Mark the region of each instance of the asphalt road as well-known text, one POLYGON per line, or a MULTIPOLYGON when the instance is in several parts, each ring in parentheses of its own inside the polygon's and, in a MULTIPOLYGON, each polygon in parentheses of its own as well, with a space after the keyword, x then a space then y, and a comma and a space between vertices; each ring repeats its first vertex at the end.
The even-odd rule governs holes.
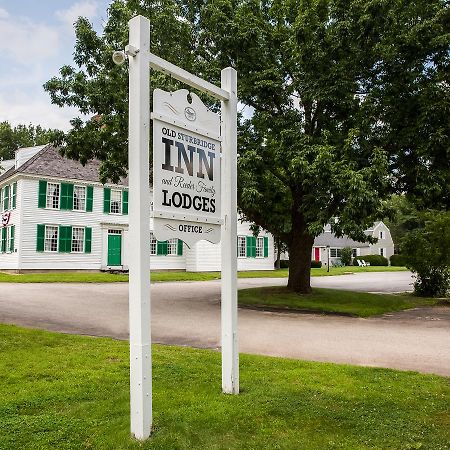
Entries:
MULTIPOLYGON (((450 376, 450 308, 424 308, 365 319, 309 314, 278 313, 239 309, 239 339, 241 352, 311 360, 384 367, 433 373, 450 376)), ((3 284, 0 289, 0 322, 64 332, 128 339, 128 285, 123 283, 95 284, 3 284)), ((220 281, 207 282, 161 283, 152 285, 152 336, 154 342, 217 349, 220 345, 220 281)), ((315 286, 377 292, 402 291, 410 289, 410 275, 407 271, 386 273, 370 273, 312 279, 315 286)), ((286 279, 239 279, 239 288, 267 285, 286 284, 286 279)))

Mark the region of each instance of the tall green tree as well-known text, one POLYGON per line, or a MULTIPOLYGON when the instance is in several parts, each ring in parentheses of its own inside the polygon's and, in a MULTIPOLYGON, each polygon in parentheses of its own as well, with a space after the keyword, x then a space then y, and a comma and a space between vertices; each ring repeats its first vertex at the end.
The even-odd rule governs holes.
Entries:
POLYGON ((21 124, 14 127, 7 121, 0 122, 0 160, 14 159, 14 151, 19 148, 47 144, 51 140, 54 134, 55 130, 47 129, 42 128, 40 125, 35 126, 30 124, 25 126, 21 124))
MULTIPOLYGON (((137 13, 149 17, 152 24, 152 52, 217 84, 221 68, 232 65, 238 72, 238 96, 245 109, 241 117, 239 141, 239 205, 245 217, 271 232, 288 245, 290 257, 289 285, 294 291, 309 292, 311 251, 314 238, 331 218, 333 230, 338 235, 344 233, 356 239, 368 239, 362 231, 376 218, 384 216, 382 200, 390 190, 399 189, 426 203, 436 201, 447 203, 449 174, 448 123, 445 119, 448 108, 448 9, 445 0, 416 1, 352 0, 213 0, 206 2, 167 0, 159 1, 113 1, 103 34, 99 37, 85 19, 79 19, 76 25, 75 68, 66 66, 45 85, 54 103, 79 107, 82 113, 95 116, 94 120, 73 119, 73 130, 57 139, 67 155, 85 161, 93 157, 103 159, 102 176, 114 180, 125 173, 127 162, 127 68, 113 66, 111 52, 127 43, 126 22, 137 13)), ((159 74, 152 74, 152 85, 170 88, 179 85, 159 74)))

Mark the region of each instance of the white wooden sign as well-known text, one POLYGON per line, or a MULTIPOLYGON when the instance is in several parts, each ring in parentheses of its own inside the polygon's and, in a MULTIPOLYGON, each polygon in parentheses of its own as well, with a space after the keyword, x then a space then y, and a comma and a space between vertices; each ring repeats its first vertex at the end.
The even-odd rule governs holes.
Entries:
MULTIPOLYGON (((239 394, 239 365, 237 308, 237 72, 229 67, 221 70, 221 88, 150 53, 150 21, 142 16, 136 16, 129 21, 129 45, 124 49, 129 61, 129 236, 133 248, 129 262, 130 384, 130 411, 131 433, 142 441, 150 436, 152 424, 152 366, 151 343, 150 238, 149 227, 150 215, 149 164, 150 86, 149 67, 162 72, 221 101, 221 123, 218 116, 207 109, 195 94, 191 94, 189 101, 187 89, 172 93, 154 90, 153 140, 154 139, 154 231, 158 241, 176 237, 191 245, 202 238, 215 243, 221 240, 221 336, 222 358, 222 392, 232 394, 239 394)), ((120 52, 113 59, 119 63, 125 61, 125 55, 120 52)))
POLYGON ((220 117, 208 109, 196 94, 184 89, 173 92, 168 92, 155 88, 153 96, 153 233, 157 239, 163 241, 173 238, 182 239, 189 247, 196 242, 203 239, 213 243, 219 243, 222 220, 221 215, 221 156, 220 117))

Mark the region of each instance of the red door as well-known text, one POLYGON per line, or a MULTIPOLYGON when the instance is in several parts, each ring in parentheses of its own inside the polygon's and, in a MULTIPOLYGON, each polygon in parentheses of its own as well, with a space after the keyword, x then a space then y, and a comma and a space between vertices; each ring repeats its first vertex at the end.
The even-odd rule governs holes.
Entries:
POLYGON ((320 249, 318 248, 314 248, 314 257, 315 261, 320 261, 320 249))

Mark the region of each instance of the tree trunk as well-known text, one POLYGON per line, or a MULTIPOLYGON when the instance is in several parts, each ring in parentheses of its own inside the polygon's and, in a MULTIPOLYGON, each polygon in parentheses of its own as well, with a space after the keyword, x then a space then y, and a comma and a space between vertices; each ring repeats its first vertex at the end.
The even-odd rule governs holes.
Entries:
POLYGON ((307 233, 305 230, 302 232, 293 228, 293 233, 289 248, 289 269, 288 288, 298 293, 307 294, 312 292, 310 283, 311 269, 311 259, 312 249, 314 241, 314 237, 307 233))
POLYGON ((276 243, 277 257, 275 265, 275 269, 280 269, 281 263, 281 250, 280 239, 278 238, 276 243))

